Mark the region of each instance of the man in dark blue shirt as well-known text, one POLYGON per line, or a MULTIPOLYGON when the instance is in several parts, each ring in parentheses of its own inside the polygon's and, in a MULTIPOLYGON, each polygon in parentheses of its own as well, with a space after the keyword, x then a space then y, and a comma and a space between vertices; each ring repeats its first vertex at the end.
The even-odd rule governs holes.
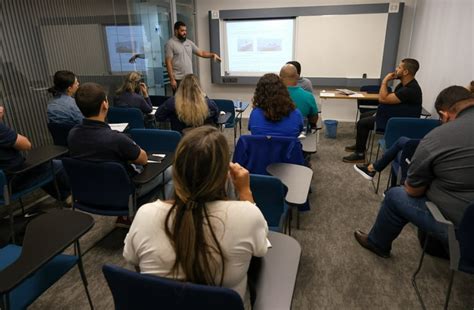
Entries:
MULTIPOLYGON (((100 85, 93 83, 85 83, 79 87, 76 93, 76 102, 84 117, 83 123, 74 127, 71 131, 68 137, 68 143, 71 157, 78 159, 99 162, 118 162, 123 164, 128 170, 132 177, 136 173, 130 164, 147 165, 147 154, 131 139, 125 134, 112 130, 109 125, 104 122, 108 111, 109 105, 105 91, 100 85)), ((137 189, 137 195, 140 197, 150 192, 158 186, 162 182, 162 178, 158 176, 153 180, 137 189)))

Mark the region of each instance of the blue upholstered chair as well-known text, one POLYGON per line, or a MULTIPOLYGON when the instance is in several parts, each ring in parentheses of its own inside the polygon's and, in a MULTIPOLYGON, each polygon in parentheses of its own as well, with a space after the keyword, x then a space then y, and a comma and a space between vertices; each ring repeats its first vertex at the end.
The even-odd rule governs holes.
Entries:
POLYGON ((156 95, 150 95, 149 97, 153 106, 159 107, 160 106, 167 100, 171 97, 170 96, 156 95))
POLYGON ((48 129, 52 137, 54 144, 57 145, 67 147, 67 141, 68 135, 70 131, 75 125, 58 123, 48 123, 48 129))
POLYGON ((135 108, 114 107, 110 107, 107 115, 107 119, 108 123, 128 123, 128 130, 136 128, 145 128, 144 121, 143 113, 139 109, 135 108))
MULTIPOLYGON (((358 99, 357 102, 357 106, 356 121, 358 120, 360 112, 361 113, 378 110, 377 109, 378 105, 378 101, 370 100, 358 99)), ((360 87, 360 91, 362 92, 373 93, 379 93, 380 87, 379 85, 365 85, 360 87)))
MULTIPOLYGON (((455 273, 456 271, 460 271, 474 275, 474 202, 472 202, 466 209, 459 225, 459 227, 455 227, 453 223, 447 220, 442 214, 436 205, 431 202, 425 204, 437 222, 443 225, 446 225, 448 229, 448 235, 450 259, 450 267, 451 271, 449 283, 444 306, 444 310, 448 308, 449 301, 455 273)), ((416 283, 416 277, 421 269, 426 247, 431 236, 428 233, 418 267, 412 278, 412 283, 423 309, 426 309, 423 300, 416 283)))
POLYGON ((400 185, 404 184, 405 179, 406 179, 409 166, 411 162, 411 158, 412 158, 421 140, 419 139, 410 139, 406 143, 396 159, 392 162, 391 169, 391 179, 388 180, 391 182, 391 187, 400 185))
POLYGON ((174 152, 181 138, 181 134, 177 131, 154 129, 133 129, 129 132, 132 139, 143 149, 148 153, 153 152, 174 152))
POLYGON ((109 265, 103 265, 103 273, 112 292, 116 310, 137 309, 165 309, 182 310, 195 309, 218 310, 244 310, 242 299, 239 294, 233 290, 228 288, 208 286, 195 284, 168 279, 152 275, 142 274, 115 266, 109 265))
MULTIPOLYGON (((410 117, 393 117, 388 120, 385 130, 384 135, 379 141, 377 150, 376 159, 378 158, 379 151, 380 149, 384 150, 389 148, 401 137, 406 137, 412 139, 421 139, 428 133, 433 129, 440 125, 442 123, 438 120, 434 119, 425 119, 410 117)), ((378 192, 380 177, 380 173, 379 176, 376 187, 375 191, 378 192)))
POLYGON ((254 200, 257 206, 261 211, 267 222, 270 230, 279 232, 283 232, 287 217, 289 208, 285 201, 285 198, 288 190, 284 184, 277 178, 272 176, 250 174, 250 185, 254 200))
POLYGON ((130 178, 128 173, 122 164, 114 162, 93 162, 69 158, 62 159, 64 168, 69 178, 73 199, 73 208, 95 214, 110 216, 129 216, 133 217, 137 208, 137 201, 135 193, 135 187, 130 178))
POLYGON ((21 198, 26 195, 31 193, 39 189, 50 182, 54 181, 54 176, 52 170, 50 175, 45 175, 44 178, 33 184, 31 184, 27 187, 19 191, 12 192, 11 188, 11 184, 12 178, 7 178, 7 176, 3 170, 0 170, 0 186, 1 190, 0 195, 0 207, 4 207, 8 209, 9 216, 10 230, 11 237, 13 242, 15 242, 14 222, 13 209, 11 206, 12 202, 20 200, 21 204, 21 198))
POLYGON ((237 124, 241 124, 241 117, 236 117, 234 103, 232 100, 224 99, 213 99, 213 100, 216 104, 218 107, 219 111, 223 111, 232 115, 230 117, 225 124, 225 128, 233 128, 234 130, 234 146, 235 144, 237 133, 237 124))
POLYGON ((233 156, 233 161, 238 163, 254 174, 268 175, 267 166, 273 163, 290 163, 300 165, 305 165, 301 143, 297 138, 289 137, 266 136, 254 135, 242 135, 237 142, 233 156))
POLYGON ((8 245, 0 249, 0 309, 25 309, 45 291, 77 264, 91 309, 93 309, 92 301, 87 288, 87 280, 84 272, 78 239, 92 228, 94 221, 90 215, 67 210, 55 210, 39 216, 31 221, 27 227, 22 247, 14 245, 8 245), (77 255, 69 255, 61 254, 67 247, 74 243, 77 255))

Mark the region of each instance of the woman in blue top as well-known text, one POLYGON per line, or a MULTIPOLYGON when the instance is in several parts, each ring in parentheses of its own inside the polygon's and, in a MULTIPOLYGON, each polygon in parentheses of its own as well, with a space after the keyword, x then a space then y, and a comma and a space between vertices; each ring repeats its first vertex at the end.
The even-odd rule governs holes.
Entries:
POLYGON ((253 102, 253 109, 250 116, 248 128, 252 135, 281 136, 294 137, 298 137, 303 130, 303 118, 301 114, 297 109, 290 97, 287 89, 277 74, 269 73, 262 76, 258 82, 254 93, 253 102))
POLYGON ((117 90, 116 95, 114 99, 114 105, 118 107, 137 108, 141 110, 143 114, 148 114, 152 112, 152 104, 148 94, 148 89, 145 83, 144 83, 142 75, 138 72, 130 72, 125 78, 125 80, 121 87, 117 90))
POLYGON ((75 74, 70 71, 62 70, 56 72, 54 76, 54 86, 48 89, 49 92, 53 94, 53 98, 49 101, 47 109, 48 123, 56 123, 74 126, 82 122, 83 116, 76 104, 75 99, 72 97, 75 93, 79 86, 79 82, 75 74))

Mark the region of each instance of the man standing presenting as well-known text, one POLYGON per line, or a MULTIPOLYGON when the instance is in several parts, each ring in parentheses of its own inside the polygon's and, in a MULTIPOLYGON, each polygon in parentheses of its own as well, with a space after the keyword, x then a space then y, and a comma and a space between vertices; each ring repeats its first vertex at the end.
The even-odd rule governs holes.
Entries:
POLYGON ((221 61, 221 58, 215 53, 201 50, 190 40, 186 39, 187 30, 186 26, 183 22, 179 21, 174 24, 174 36, 165 44, 165 61, 168 73, 170 79, 170 83, 174 93, 178 87, 180 82, 184 77, 185 75, 193 73, 192 60, 192 53, 203 58, 212 58, 216 61, 221 61))
POLYGON ((437 222, 424 204, 428 200, 436 204, 444 216, 458 226, 466 208, 474 199, 474 97, 468 90, 460 86, 451 86, 442 91, 436 99, 435 106, 444 124, 434 129, 423 138, 417 148, 410 165, 404 187, 395 187, 387 191, 376 220, 368 235, 358 229, 354 233, 355 238, 361 246, 384 258, 389 257, 393 242, 401 232, 404 226, 410 222, 422 230, 435 236, 447 245, 447 227, 437 222))
MULTIPOLYGON (((379 94, 379 103, 390 105, 406 105, 406 107, 415 105, 419 107, 420 113, 422 108, 422 92, 420 87, 414 76, 419 68, 418 60, 407 58, 401 61, 395 72, 390 73, 386 75, 381 84, 379 94), (401 83, 396 87, 394 92, 390 93, 387 86, 388 82, 395 79, 400 79, 401 83)), ((366 145, 369 133, 374 127, 376 117, 373 112, 361 113, 360 119, 357 123, 356 144, 346 147, 345 150, 353 153, 349 156, 343 157, 343 162, 354 163, 361 163, 365 162, 365 153, 366 145)))
POLYGON ((299 75, 295 66, 291 64, 285 64, 281 69, 280 74, 280 78, 285 86, 288 88, 288 91, 292 100, 295 104, 297 108, 302 114, 303 118, 307 118, 311 128, 316 128, 317 124, 318 116, 318 110, 315 99, 312 93, 305 91, 302 87, 298 86, 297 87, 299 75))

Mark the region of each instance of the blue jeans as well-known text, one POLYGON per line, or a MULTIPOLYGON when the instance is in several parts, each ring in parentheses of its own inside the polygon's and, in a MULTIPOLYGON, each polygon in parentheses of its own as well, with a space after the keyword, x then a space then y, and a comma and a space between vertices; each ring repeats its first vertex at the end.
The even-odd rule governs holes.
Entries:
POLYGON ((407 141, 411 140, 410 139, 406 137, 400 137, 389 149, 385 150, 385 151, 382 157, 374 163, 373 164, 373 168, 378 172, 384 171, 383 170, 396 158, 400 151, 401 152, 407 141))
POLYGON ((408 195, 403 187, 395 187, 387 191, 378 214, 376 221, 371 230, 368 236, 369 243, 370 243, 386 253, 390 252, 392 246, 392 242, 396 239, 406 224, 410 222, 427 233, 431 233, 445 244, 447 244, 447 226, 437 223, 425 205, 426 197, 412 197, 408 195))
POLYGON ((171 180, 172 176, 172 166, 171 166, 164 171, 164 186, 163 183, 163 175, 161 174, 153 179, 151 181, 136 188, 136 194, 138 198, 142 197, 146 195, 157 188, 159 185, 163 185, 165 189, 165 197, 162 197, 162 199, 166 199, 166 197, 171 197, 171 195, 173 188, 173 184, 171 180))

